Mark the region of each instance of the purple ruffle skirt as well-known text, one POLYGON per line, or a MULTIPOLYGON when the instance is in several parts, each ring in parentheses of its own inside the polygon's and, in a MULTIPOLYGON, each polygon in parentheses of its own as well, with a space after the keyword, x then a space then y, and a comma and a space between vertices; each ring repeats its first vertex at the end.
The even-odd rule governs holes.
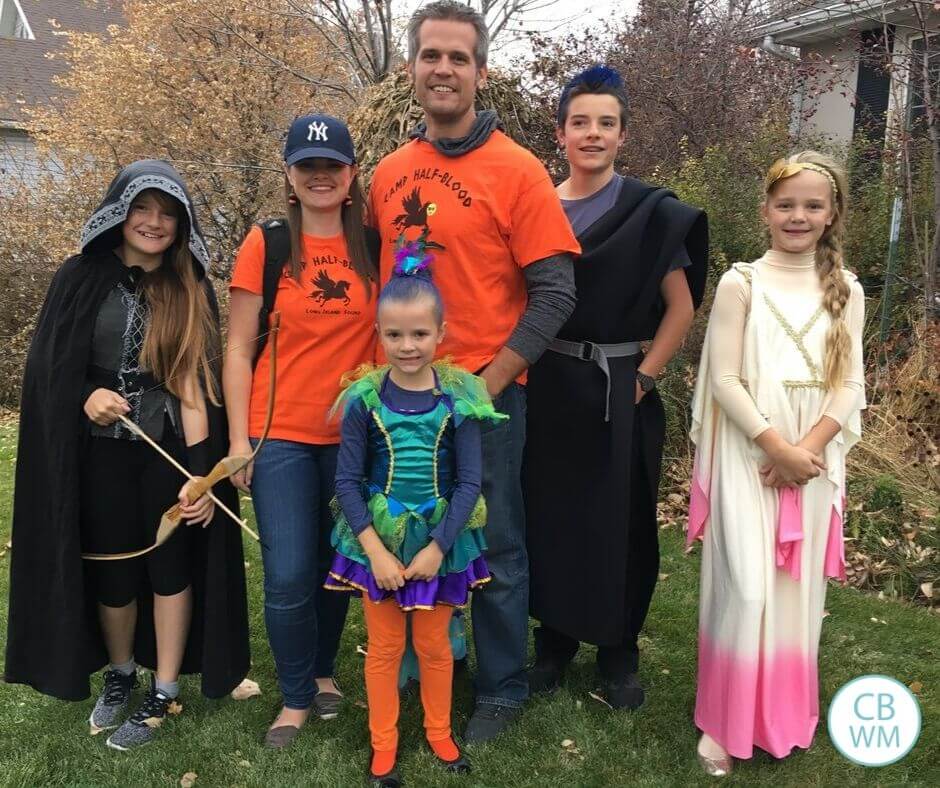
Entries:
POLYGON ((376 585, 374 578, 365 566, 340 554, 336 554, 324 587, 332 590, 347 591, 366 596, 376 603, 393 597, 402 610, 432 609, 438 604, 462 607, 467 604, 470 591, 483 585, 491 579, 485 560, 482 556, 477 557, 462 571, 436 577, 431 580, 408 580, 403 587, 393 591, 383 590, 376 585))

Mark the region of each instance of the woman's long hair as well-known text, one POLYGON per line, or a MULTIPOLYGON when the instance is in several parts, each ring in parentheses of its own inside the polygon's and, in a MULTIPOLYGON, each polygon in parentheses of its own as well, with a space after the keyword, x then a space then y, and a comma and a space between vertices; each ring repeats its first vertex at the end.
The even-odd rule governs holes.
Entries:
POLYGON ((177 200, 158 190, 148 190, 164 209, 175 211, 178 219, 176 237, 171 247, 165 252, 162 266, 144 275, 142 285, 150 311, 150 319, 140 358, 141 367, 151 371, 156 379, 163 382, 166 389, 182 401, 188 401, 184 383, 193 374, 202 379, 209 401, 218 406, 219 400, 216 379, 209 363, 217 357, 220 344, 218 327, 202 282, 197 277, 189 245, 190 230, 187 212, 177 200))
MULTIPOLYGON (((366 242, 364 229, 365 209, 365 201, 357 174, 351 181, 349 193, 350 202, 341 206, 341 218, 344 236, 352 267, 365 287, 367 299, 371 298, 373 283, 377 281, 377 261, 372 261, 366 242)), ((291 277, 300 283, 302 270, 304 266, 302 236, 302 207, 285 173, 284 184, 285 202, 291 248, 291 255, 289 263, 291 277)))
MULTIPOLYGON (((824 291, 823 304, 831 319, 825 343, 824 381, 828 390, 841 386, 848 367, 851 351, 851 342, 845 319, 845 309, 851 290, 843 272, 843 240, 847 201, 848 181, 844 170, 833 158, 812 150, 806 150, 787 157, 771 167, 771 173, 780 163, 791 164, 810 164, 824 169, 830 174, 835 185, 832 197, 833 219, 818 241, 815 252, 815 266, 824 291)), ((775 180, 765 189, 768 196, 773 192, 775 180)))

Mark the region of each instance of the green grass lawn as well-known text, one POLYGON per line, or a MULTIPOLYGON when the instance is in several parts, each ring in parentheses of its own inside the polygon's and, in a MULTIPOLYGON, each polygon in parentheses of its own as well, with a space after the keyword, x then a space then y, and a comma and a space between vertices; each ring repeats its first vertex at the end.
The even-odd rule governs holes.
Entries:
MULTIPOLYGON (((187 771, 197 773, 196 785, 255 786, 290 785, 347 786, 361 785, 368 746, 361 657, 355 647, 366 642, 358 602, 352 604, 339 659, 339 680, 349 699, 340 718, 331 722, 311 721, 288 752, 270 752, 261 747, 261 738, 277 707, 279 698, 263 625, 260 558, 257 545, 246 543, 254 665, 250 675, 262 687, 263 695, 243 702, 206 700, 199 695, 196 681, 183 679, 182 714, 164 724, 161 740, 135 753, 121 754, 104 747, 104 735, 89 736, 87 722, 92 702, 66 703, 41 696, 24 687, 0 684, 0 785, 57 785, 174 786, 187 771)), ((471 751, 474 773, 464 778, 443 775, 421 747, 420 706, 416 697, 402 704, 401 768, 409 786, 687 785, 707 783, 693 755, 697 735, 691 721, 694 696, 698 558, 683 556, 681 534, 664 531, 662 573, 643 641, 642 679, 648 690, 648 702, 638 713, 613 713, 588 695, 595 686, 592 649, 583 649, 564 689, 551 698, 531 701, 519 723, 497 742, 471 751)), ((907 684, 919 682, 924 724, 919 743, 904 761, 881 769, 866 769, 847 762, 832 747, 823 722, 811 749, 779 762, 761 753, 748 763, 738 762, 730 782, 752 785, 940 785, 940 621, 926 610, 879 600, 853 590, 830 588, 821 648, 821 712, 823 716, 834 693, 847 680, 866 673, 885 673, 907 684)), ((9 539, 15 426, 0 426, 0 552, 9 539)), ((469 680, 460 676, 455 704, 455 727, 460 732, 472 707, 469 680)), ((0 598, 7 599, 9 554, 0 559, 0 598)), ((0 648, 6 641, 6 604, 0 605, 0 648)), ((235 527, 222 519, 217 527, 235 527)))

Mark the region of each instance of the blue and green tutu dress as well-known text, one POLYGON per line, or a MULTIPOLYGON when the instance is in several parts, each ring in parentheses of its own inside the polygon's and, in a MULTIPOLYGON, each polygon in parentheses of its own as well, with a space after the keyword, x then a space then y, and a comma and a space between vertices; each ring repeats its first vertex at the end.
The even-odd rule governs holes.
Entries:
MULTIPOLYGON (((447 362, 435 362, 434 405, 424 412, 402 412, 390 406, 382 396, 389 367, 362 367, 352 374, 336 404, 346 415, 354 404, 360 403, 367 416, 367 462, 361 491, 372 525, 387 549, 407 567, 418 552, 430 543, 434 529, 445 518, 457 480, 454 432, 464 420, 495 421, 509 418, 494 409, 483 380, 447 362)), ((483 530, 486 520, 486 504, 481 494, 444 557, 436 577, 430 580, 410 580, 394 592, 379 588, 371 572, 369 562, 337 498, 331 502, 335 523, 331 540, 336 552, 325 587, 333 590, 354 592, 376 602, 393 598, 403 611, 433 609, 438 603, 460 607, 468 603, 469 592, 491 580, 483 554, 486 548, 483 530)))

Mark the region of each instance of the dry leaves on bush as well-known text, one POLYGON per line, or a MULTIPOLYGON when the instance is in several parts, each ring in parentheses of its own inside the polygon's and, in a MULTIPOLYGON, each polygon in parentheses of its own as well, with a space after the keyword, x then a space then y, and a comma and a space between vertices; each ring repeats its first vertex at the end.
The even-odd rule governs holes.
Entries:
POLYGON ((237 701, 247 700, 252 697, 259 696, 262 694, 261 690, 258 684, 254 681, 246 678, 230 693, 232 698, 237 701))

